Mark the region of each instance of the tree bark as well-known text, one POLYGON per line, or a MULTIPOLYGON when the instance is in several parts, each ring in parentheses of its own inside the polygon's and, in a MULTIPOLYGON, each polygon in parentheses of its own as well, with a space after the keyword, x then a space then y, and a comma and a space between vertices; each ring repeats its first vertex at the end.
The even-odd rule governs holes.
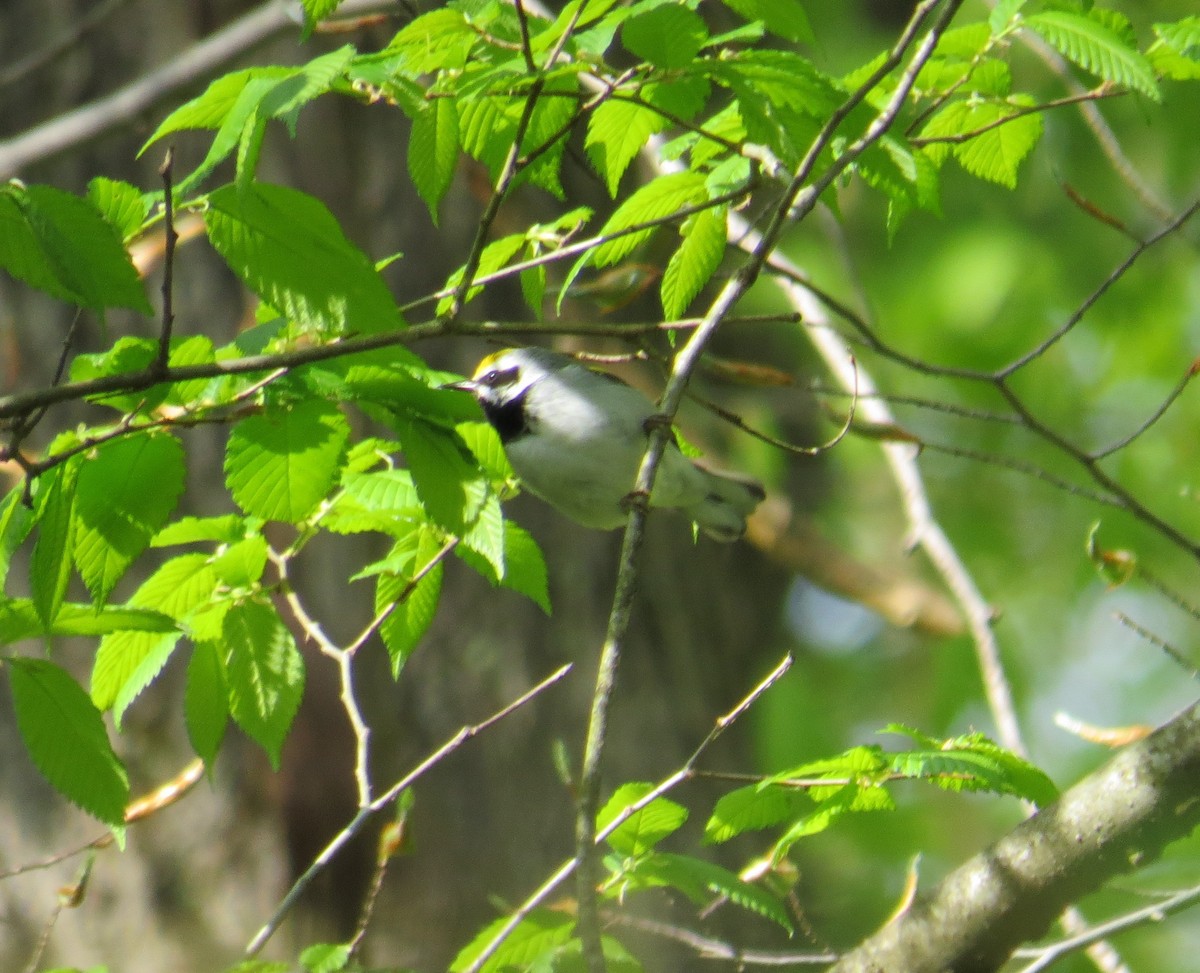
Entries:
POLYGON ((912 908, 843 957, 829 973, 879 973, 902 970, 912 973, 983 973, 1000 969, 1019 945, 1042 937, 1062 910, 1113 877, 1141 867, 1159 855, 1167 844, 1189 835, 1200 823, 1200 703, 1194 704, 1145 739, 1122 750, 1111 761, 1062 795, 1059 801, 1029 818, 996 844, 959 867, 912 908))

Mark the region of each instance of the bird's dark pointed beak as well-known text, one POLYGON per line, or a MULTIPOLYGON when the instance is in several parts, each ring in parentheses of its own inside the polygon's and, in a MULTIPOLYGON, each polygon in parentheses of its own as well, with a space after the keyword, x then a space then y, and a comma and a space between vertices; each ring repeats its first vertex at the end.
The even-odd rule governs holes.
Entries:
POLYGON ((474 393, 478 387, 477 383, 469 379, 440 385, 438 388, 442 390, 453 390, 474 393))

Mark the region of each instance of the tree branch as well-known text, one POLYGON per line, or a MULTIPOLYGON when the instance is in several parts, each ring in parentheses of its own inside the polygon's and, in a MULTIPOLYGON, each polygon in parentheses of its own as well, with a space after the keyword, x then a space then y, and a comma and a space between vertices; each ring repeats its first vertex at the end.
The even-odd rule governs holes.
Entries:
POLYGON ((1067 906, 1113 877, 1143 866, 1160 854, 1167 844, 1187 836, 1200 824, 1200 802, 1196 796, 1196 782, 1200 777, 1200 703, 1194 704, 1144 740, 1130 746, 1063 795, 1059 801, 1025 821, 997 843, 961 866, 904 914, 843 957, 829 973, 876 973, 881 970, 904 970, 910 973, 996 970, 1006 962, 1019 944, 1038 939, 1067 906))

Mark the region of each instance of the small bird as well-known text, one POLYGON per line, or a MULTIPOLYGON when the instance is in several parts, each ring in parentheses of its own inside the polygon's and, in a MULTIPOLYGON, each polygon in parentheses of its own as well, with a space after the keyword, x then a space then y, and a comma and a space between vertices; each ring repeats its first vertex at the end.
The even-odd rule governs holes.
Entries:
MULTIPOLYGON (((505 350, 483 358, 471 379, 446 386, 472 392, 499 435, 512 467, 528 489, 571 519, 591 528, 614 529, 627 521, 627 505, 655 418, 654 406, 643 394, 611 375, 590 369, 567 355, 532 347, 505 350)), ((743 536, 747 517, 765 496, 763 486, 749 478, 707 470, 686 457, 671 439, 660 461, 650 501, 652 507, 680 510, 716 541, 731 542, 743 536)))

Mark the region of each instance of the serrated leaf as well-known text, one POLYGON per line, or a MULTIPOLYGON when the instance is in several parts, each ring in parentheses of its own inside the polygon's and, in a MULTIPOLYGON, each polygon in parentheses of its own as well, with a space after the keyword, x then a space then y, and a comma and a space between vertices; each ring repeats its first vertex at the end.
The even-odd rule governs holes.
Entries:
POLYGON ((397 33, 388 46, 387 52, 401 56, 404 70, 415 75, 427 74, 446 69, 460 69, 466 66, 471 49, 481 39, 476 30, 460 10, 453 8, 439 8, 419 16, 397 33))
MULTIPOLYGON (((1023 758, 1000 746, 981 734, 975 733, 943 741, 930 740, 927 748, 895 754, 892 759, 893 772, 910 777, 930 777, 940 786, 949 790, 984 790, 1021 797, 1043 808, 1058 798, 1057 788, 1046 774, 1023 758)), ((900 728, 899 732, 911 733, 907 728, 900 728)))
POLYGON ((749 830, 758 830, 778 824, 813 808, 813 802, 801 788, 753 785, 734 790, 719 799, 705 827, 705 843, 723 843, 749 830))
MULTIPOLYGON (((535 909, 516 926, 487 961, 480 968, 479 973, 504 973, 516 969, 531 969, 530 964, 557 946, 565 944, 573 935, 575 920, 569 913, 548 909, 535 909)), ((452 973, 459 973, 469 967, 508 922, 508 917, 501 917, 488 925, 456 955, 449 968, 452 973)))
POLYGON ((895 806, 890 794, 880 786, 865 786, 852 783, 829 789, 827 793, 821 793, 819 788, 810 789, 809 794, 819 802, 816 809, 798 819, 777 842, 771 856, 777 861, 787 854, 794 843, 802 838, 823 832, 838 818, 847 813, 887 810, 893 810, 895 806))
POLYGON ((688 66, 710 37, 704 19, 683 4, 664 4, 649 9, 626 20, 621 29, 622 42, 626 49, 638 57, 661 68, 676 69, 688 66))
POLYGON ((0 266, 12 275, 58 299, 96 310, 114 307, 127 308, 147 315, 152 312, 142 283, 116 229, 103 216, 92 201, 43 184, 24 187, 11 182, 0 189, 0 266))
POLYGON ((559 304, 581 271, 589 264, 600 267, 616 264, 627 257, 648 240, 657 227, 649 227, 626 233, 622 232, 642 224, 661 220, 677 212, 684 207, 698 203, 706 199, 704 175, 693 172, 680 172, 661 176, 637 190, 618 207, 602 228, 599 235, 605 237, 622 234, 599 245, 579 258, 568 273, 560 289, 559 304))
MULTIPOLYGON (((487 276, 500 270, 516 257, 525 247, 525 238, 523 234, 514 234, 491 242, 481 252, 479 264, 475 273, 475 279, 487 276)), ((464 268, 460 268, 453 273, 447 281, 446 290, 456 291, 462 281, 464 268)), ((440 315, 447 314, 455 302, 452 294, 440 300, 436 311, 440 315)), ((469 288, 464 300, 464 305, 484 290, 481 284, 469 288)))
POLYGON ((51 636, 74 637, 96 637, 119 631, 164 632, 173 630, 176 626, 174 620, 162 613, 150 610, 121 607, 106 607, 98 611, 94 605, 69 603, 61 605, 51 624, 47 626, 40 617, 31 599, 14 599, 0 598, 0 646, 33 638, 51 636))
POLYGON ((291 67, 271 66, 262 66, 232 72, 214 80, 200 96, 183 104, 164 119, 139 151, 139 157, 150 146, 167 135, 177 131, 192 129, 218 129, 225 122, 247 86, 257 80, 273 81, 292 76, 297 70, 291 67))
POLYGON ((415 488, 423 506, 435 522, 450 532, 461 536, 473 525, 480 513, 488 494, 488 485, 456 432, 410 417, 401 417, 396 425, 415 488))
POLYGON ((458 111, 452 98, 434 98, 427 108, 414 117, 408 145, 408 167, 414 186, 428 208, 434 224, 438 224, 438 206, 451 184, 457 164, 459 153, 458 111))
POLYGON ((189 662, 184 698, 185 719, 189 740, 196 754, 210 767, 221 745, 229 718, 229 695, 218 644, 204 641, 196 644, 189 662))
POLYGON ((202 542, 232 543, 244 535, 246 520, 233 514, 214 517, 186 517, 164 527, 155 534, 150 543, 152 547, 162 547, 202 542))
POLYGON ((56 616, 65 597, 73 560, 75 536, 74 510, 80 462, 69 461, 42 478, 50 480, 49 485, 38 495, 37 510, 37 535, 30 561, 30 579, 33 603, 43 624, 48 627, 56 616))
POLYGON ((610 196, 616 198, 620 180, 631 162, 645 146, 650 136, 665 129, 669 123, 661 113, 647 106, 630 101, 610 99, 597 107, 589 117, 585 147, 589 159, 596 170, 604 179, 610 196))
POLYGON ((288 187, 257 183, 240 189, 232 184, 210 193, 205 218, 210 241, 238 277, 267 303, 293 322, 330 334, 376 333, 394 330, 404 326, 399 310, 373 263, 346 238, 335 218, 318 199, 288 187))
POLYGON ((724 255, 727 237, 726 226, 726 208, 715 207, 697 213, 686 222, 682 230, 682 242, 668 262, 660 287, 661 298, 665 317, 669 321, 681 317, 718 268, 724 255))
POLYGON ((268 546, 266 540, 261 535, 253 534, 231 545, 212 560, 211 565, 213 570, 222 583, 230 588, 244 588, 256 584, 262 576, 268 557, 268 546))
POLYGON ((721 0, 725 5, 748 21, 762 21, 770 32, 784 39, 792 42, 814 44, 815 40, 807 15, 798 0, 721 0))
POLYGON ((1151 67, 1145 56, 1130 46, 1109 26, 1092 17, 1053 10, 1025 16, 1022 23, 1038 34, 1069 60, 1103 79, 1138 91, 1155 101, 1161 101, 1161 95, 1151 67))
POLYGON ((4 590, 7 577, 11 564, 12 555, 28 536, 34 525, 34 516, 32 511, 23 501, 22 491, 18 488, 13 488, 0 502, 0 593, 4 590))
MULTIPOLYGON (((1016 187, 1017 169, 1042 136, 1043 124, 1041 116, 1034 113, 1016 117, 972 138, 955 148, 955 156, 965 170, 978 177, 992 181, 1011 189, 1016 187)), ((1012 113, 998 105, 981 104, 972 110, 972 121, 978 128, 1007 117, 1012 113)))
MULTIPOLYGON (((381 575, 376 588, 376 613, 380 613, 390 605, 396 605, 380 628, 380 634, 389 653, 394 678, 398 678, 403 665, 424 636, 433 622, 440 599, 444 569, 442 563, 437 563, 412 585, 412 575, 381 575)), ((419 552, 412 562, 416 573, 427 567, 432 554, 427 550, 419 552)))
MULTIPOLYGON (((213 363, 216 359, 213 341, 205 335, 194 335, 172 343, 168 363, 172 368, 213 363)), ((197 379, 189 381, 172 382, 168 387, 166 401, 178 406, 193 406, 207 399, 203 404, 212 404, 215 400, 215 391, 220 388, 220 379, 197 379)))
MULTIPOLYGON (((604 839, 618 853, 628 857, 637 857, 645 854, 661 841, 679 829, 688 819, 688 810, 681 805, 659 796, 635 812, 604 839)), ((597 815, 596 830, 602 831, 627 808, 636 803, 652 790, 652 785, 645 783, 629 783, 619 787, 597 815)))
POLYGON ((112 748, 99 713, 78 683, 62 669, 46 660, 9 657, 7 664, 18 728, 34 763, 45 778, 70 801, 116 830, 123 827, 125 807, 129 798, 129 785, 125 770, 112 748))
POLYGON ((102 177, 95 177, 88 183, 88 197, 95 206, 105 221, 114 227, 123 240, 139 231, 149 211, 148 201, 137 187, 125 182, 102 177))
POLYGON ((258 601, 246 601, 234 606, 225 616, 223 626, 224 662, 229 691, 230 713, 239 726, 265 750, 274 768, 278 769, 282 744, 286 738, 302 698, 305 678, 304 663, 291 634, 271 607, 258 601))
POLYGON ((101 446, 80 470, 75 511, 77 522, 74 561, 97 605, 102 605, 132 562, 146 549, 155 533, 164 526, 183 492, 185 475, 183 446, 173 435, 151 434, 120 439, 101 446))
POLYGON ((548 588, 548 572, 541 549, 529 533, 511 521, 505 520, 504 525, 504 561, 505 569, 501 584, 533 600, 548 615, 552 612, 548 588))
POLYGON ((225 461, 226 483, 234 499, 245 512, 269 520, 298 523, 304 520, 329 493, 336 481, 349 433, 345 418, 337 407, 321 400, 308 400, 247 419, 237 425, 229 437, 225 461))
MULTIPOLYGON (((103 711, 112 708, 116 725, 120 727, 125 710, 166 665, 182 634, 179 629, 162 634, 122 630, 104 637, 97 652, 91 679, 91 697, 96 706, 103 711)), ((211 602, 218 579, 204 554, 186 554, 168 561, 150 576, 129 599, 129 606, 158 611, 185 624, 193 611, 211 602)))
POLYGON ((714 897, 723 897, 738 906, 773 921, 791 935, 795 931, 784 903, 765 889, 746 882, 732 872, 717 865, 694 858, 669 853, 655 853, 636 863, 628 874, 630 878, 649 885, 667 886, 678 890, 694 903, 702 906, 710 904, 714 897))

